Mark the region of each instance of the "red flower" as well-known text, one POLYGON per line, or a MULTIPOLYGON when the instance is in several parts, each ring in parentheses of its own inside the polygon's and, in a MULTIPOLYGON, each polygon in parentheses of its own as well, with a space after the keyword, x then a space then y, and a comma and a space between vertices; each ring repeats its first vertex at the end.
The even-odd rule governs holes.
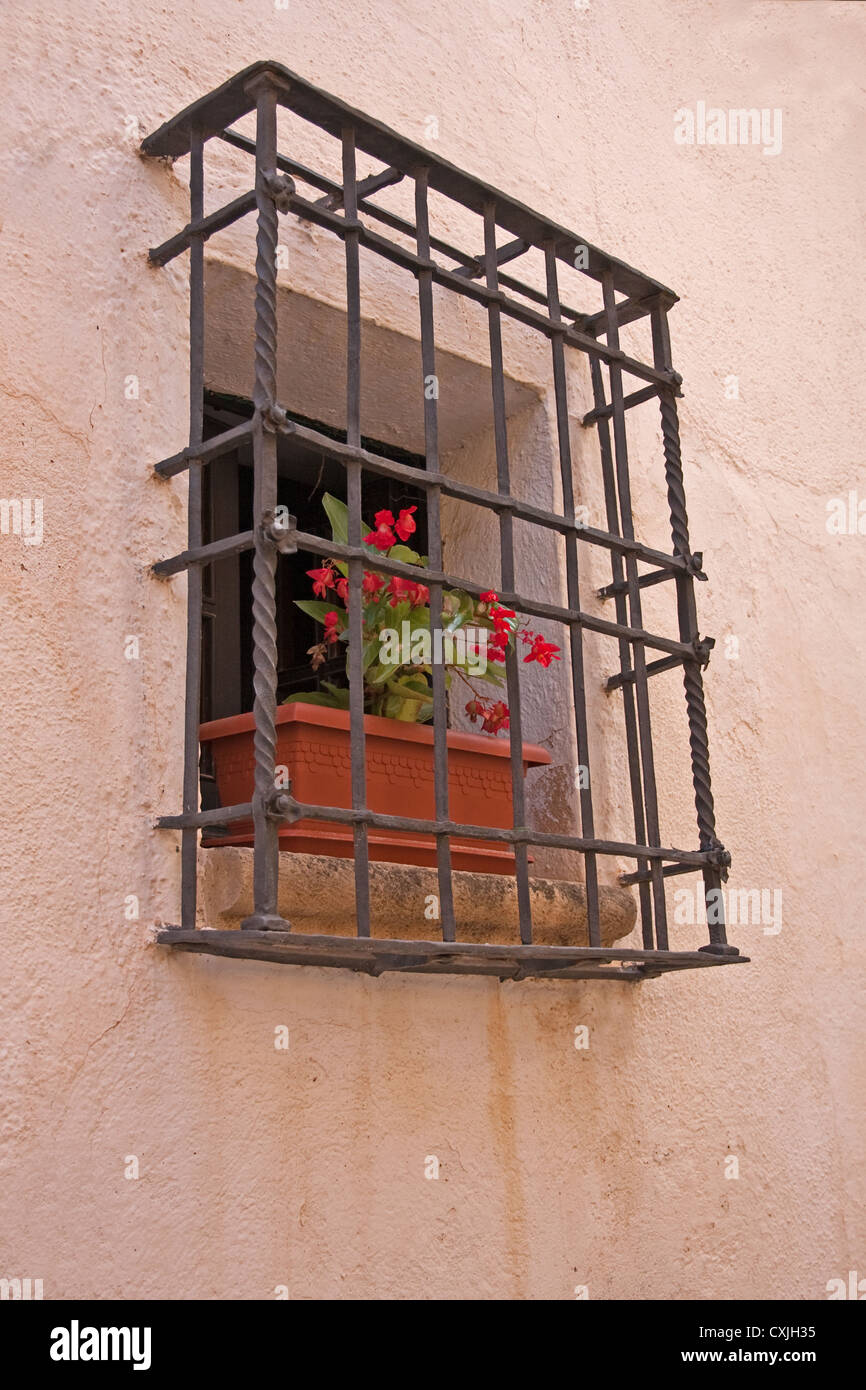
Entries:
POLYGON ((407 600, 414 606, 420 606, 429 602, 429 589, 422 584, 395 575, 389 582, 390 606, 395 607, 401 602, 407 600))
POLYGON ((559 660, 560 646, 546 642, 539 634, 535 634, 532 649, 524 658, 524 662, 536 661, 545 668, 549 667, 552 659, 559 660))
POLYGON ((396 523, 391 522, 397 534, 401 541, 406 542, 411 534, 416 531, 416 524, 412 514, 418 509, 414 505, 400 511, 398 519, 396 523))
POLYGON ((362 583, 362 589, 364 593, 373 597, 377 598, 385 583, 385 579, 378 575, 368 571, 364 571, 362 583))
POLYGON ((308 576, 313 579, 313 591, 315 596, 321 598, 325 598, 327 590, 334 587, 334 573, 331 566, 327 565, 320 568, 307 571, 308 576))
POLYGON ((324 625, 325 625, 324 640, 327 644, 337 641, 339 629, 339 617, 337 612, 333 610, 325 614, 324 625))
POLYGON ((510 712, 507 705, 499 701, 488 708, 482 727, 485 732, 496 733, 501 729, 508 730, 510 726, 510 712))
POLYGON ((336 582, 335 587, 337 595, 343 603, 347 603, 348 593, 348 579, 341 576, 336 582))
POLYGON ((508 730, 510 725, 510 712, 507 706, 501 701, 487 705, 477 697, 467 703, 466 709, 472 723, 476 723, 479 717, 483 719, 482 727, 485 732, 496 733, 501 729, 508 730))
POLYGON ((495 592, 491 590, 481 593, 479 601, 483 603, 495 603, 497 600, 497 596, 495 592))
POLYGON ((365 538, 366 543, 374 546, 380 551, 386 551, 396 544, 396 539, 392 528, 396 525, 391 510, 382 510, 375 515, 375 527, 365 538))

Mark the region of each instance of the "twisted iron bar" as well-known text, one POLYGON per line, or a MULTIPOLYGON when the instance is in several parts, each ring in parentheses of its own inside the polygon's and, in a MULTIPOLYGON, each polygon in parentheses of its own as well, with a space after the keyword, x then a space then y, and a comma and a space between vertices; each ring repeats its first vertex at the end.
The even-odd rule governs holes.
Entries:
POLYGON ((274 195, 266 175, 259 176, 257 194, 258 216, 256 246, 255 335, 254 355, 255 359, 254 404, 264 414, 276 400, 277 303, 277 281, 276 258, 278 235, 278 213, 274 195))
MULTIPOLYGON (((263 808, 267 807, 274 792, 273 772, 276 755, 276 733, 275 710, 278 656, 275 612, 277 549, 258 526, 253 562, 252 605, 254 664, 254 711, 255 789, 263 808)), ((255 368, 254 403, 260 415, 262 429, 274 429, 269 417, 276 396, 277 313, 276 305, 278 218, 277 206, 265 172, 259 175, 255 308, 255 368)))
POLYGON ((710 850, 721 846, 716 837, 715 817, 710 775, 706 709, 701 669, 698 664, 689 661, 684 664, 684 685, 687 708, 695 801, 701 850, 710 850))
POLYGON ((663 391, 660 395, 660 407, 668 498, 671 516, 671 528, 674 552, 686 556, 690 554, 689 534, 681 456, 677 409, 673 395, 663 391))
MULTIPOLYGON (((684 662, 684 685, 687 708, 695 801, 701 849, 722 848, 716 836, 714 805, 711 787, 706 707, 704 698, 701 662, 697 660, 684 662)), ((663 392, 660 397, 661 422, 664 445, 665 469, 671 518, 671 531, 675 552, 689 556, 690 546, 681 456, 677 407, 673 396, 663 392)), ((688 639, 705 648, 705 662, 709 656, 708 644, 699 644, 692 602, 688 604, 689 618, 695 628, 688 639)), ((682 582, 692 585, 690 577, 682 582)))

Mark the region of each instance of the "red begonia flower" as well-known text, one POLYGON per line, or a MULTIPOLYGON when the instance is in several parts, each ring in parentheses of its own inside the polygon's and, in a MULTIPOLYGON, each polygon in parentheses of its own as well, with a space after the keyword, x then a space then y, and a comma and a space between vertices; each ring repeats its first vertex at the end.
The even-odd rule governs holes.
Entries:
POLYGON ((391 548, 397 542, 392 528, 395 524, 393 515, 390 510, 383 510, 375 514, 375 527, 365 538, 365 542, 383 552, 391 548))
POLYGON ((313 589, 314 595, 321 598, 325 598, 327 590, 334 587, 334 576, 333 571, 330 566, 324 566, 317 569, 312 569, 306 572, 313 580, 313 589))
POLYGON ((416 524, 412 514, 418 509, 414 505, 400 511, 398 519, 396 523, 391 522, 397 534, 401 541, 406 542, 411 534, 416 531, 416 524))

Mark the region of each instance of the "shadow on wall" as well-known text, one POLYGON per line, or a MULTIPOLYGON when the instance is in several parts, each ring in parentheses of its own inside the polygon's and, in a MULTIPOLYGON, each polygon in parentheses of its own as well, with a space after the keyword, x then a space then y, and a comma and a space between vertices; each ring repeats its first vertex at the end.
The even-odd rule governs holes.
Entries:
MULTIPOLYGON (((337 428, 346 427, 346 314, 340 309, 280 286, 278 290, 278 397, 280 405, 337 428)), ((362 434, 412 452, 424 454, 423 383, 419 340, 365 318, 362 325, 362 434)), ((208 261, 206 275, 206 326, 205 381, 208 388, 251 398, 253 393, 254 277, 224 262, 208 261)), ((437 348, 440 452, 444 455, 470 437, 492 429, 491 378, 489 366, 437 348)), ((538 390, 512 378, 506 378, 506 405, 509 416, 538 401, 538 390)))

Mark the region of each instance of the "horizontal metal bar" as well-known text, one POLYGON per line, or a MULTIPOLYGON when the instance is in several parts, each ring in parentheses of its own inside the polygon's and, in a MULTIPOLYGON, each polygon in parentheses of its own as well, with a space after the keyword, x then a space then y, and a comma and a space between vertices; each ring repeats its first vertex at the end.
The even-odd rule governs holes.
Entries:
MULTIPOLYGON (((651 881, 652 873, 648 869, 619 875, 618 882, 625 887, 651 881)), ((697 872, 694 866, 681 864, 666 865, 662 870, 662 877, 668 877, 678 876, 697 872)))
POLYGON ((663 285, 604 252, 562 226, 542 216, 505 193, 469 175, 422 146, 408 140, 386 126, 315 87, 279 63, 267 59, 251 65, 214 90, 195 101, 143 140, 141 148, 145 155, 176 158, 189 153, 193 129, 199 129, 207 140, 251 111, 256 103, 251 88, 254 79, 267 74, 276 80, 279 103, 339 139, 346 128, 352 128, 357 149, 410 176, 419 165, 428 168, 429 188, 446 195, 481 216, 489 203, 495 205, 497 225, 538 247, 552 240, 558 257, 573 267, 578 251, 587 258, 584 273, 596 280, 609 273, 617 292, 636 297, 663 292, 673 304, 677 297, 663 285))
POLYGON ((610 532, 587 526, 530 504, 522 502, 510 495, 486 490, 459 481, 448 475, 430 470, 422 470, 335 440, 308 427, 287 421, 280 429, 336 461, 343 462, 359 460, 368 471, 427 489, 438 488, 446 495, 499 512, 510 511, 516 518, 565 534, 576 533, 578 538, 612 551, 634 554, 636 558, 661 567, 674 575, 683 573, 688 564, 683 557, 655 550, 635 540, 626 539, 610 532))
MULTIPOLYGON (((672 656, 650 663, 646 667, 646 675, 650 676, 674 669, 682 665, 684 659, 694 659, 694 652, 691 658, 683 658, 679 656, 672 656)), ((616 673, 608 678, 605 687, 609 692, 621 687, 626 684, 633 684, 635 680, 635 671, 616 673)))
MULTIPOLYGON (((361 462, 367 471, 426 489, 438 488, 445 494, 497 512, 510 511, 516 518, 565 534, 576 533, 579 539, 615 552, 633 554, 637 559, 660 567, 673 576, 684 572, 689 564, 684 557, 655 550, 639 542, 588 526, 518 500, 509 495, 491 492, 463 483, 447 475, 401 463, 342 442, 285 418, 279 426, 280 430, 337 462, 361 462)), ((164 475, 179 472, 188 465, 183 452, 157 466, 164 475)), ((208 455, 201 454, 201 462, 208 462, 208 455)), ((244 433, 251 427, 244 425, 244 433)))
POLYGON ((170 558, 154 563, 151 567, 152 573, 158 577, 168 577, 194 565, 203 565, 241 553, 253 548, 255 543, 255 532, 247 531, 193 549, 189 549, 170 558))
MULTIPOLYGON (((657 398, 659 393, 659 387, 652 385, 624 397, 622 408, 626 409, 657 398)), ((611 418, 613 414, 613 405, 607 405, 592 410, 583 417, 581 423, 583 427, 589 427, 601 419, 611 418)), ((676 394, 682 395, 678 388, 676 394)))
MULTIPOLYGON (((342 199, 342 186, 319 172, 285 155, 277 154, 276 165, 278 169, 334 197, 338 206, 342 199)), ((417 242, 417 228, 414 223, 362 197, 358 201, 359 210, 385 225, 417 242)), ((476 258, 471 254, 434 235, 429 236, 430 247, 446 255, 460 266, 475 263, 476 258)), ((535 302, 546 306, 547 298, 544 293, 507 274, 500 274, 499 279, 500 285, 513 290, 535 302)), ((219 133, 218 138, 251 155, 255 156, 255 141, 230 128, 219 133)), ((591 316, 562 303, 562 314, 573 319, 577 327, 583 328, 583 321, 591 316)))
MULTIPOLYGON (((531 246, 523 240, 518 239, 497 248, 496 259, 497 267, 523 255, 531 246)), ((473 279, 478 278, 485 273, 483 258, 473 258, 452 269, 452 273, 473 279)))
POLYGON ((549 336, 553 333, 560 333, 564 341, 609 363, 615 363, 632 376, 659 384, 669 390, 676 386, 675 374, 668 370, 651 367, 632 358, 617 348, 612 348, 561 320, 554 321, 546 314, 540 313, 495 290, 443 268, 435 262, 427 260, 370 230, 358 221, 350 222, 344 216, 332 213, 295 193, 286 192, 285 205, 291 211, 343 237, 348 231, 357 232, 362 245, 393 263, 413 271, 429 270, 436 282, 484 305, 497 304, 503 313, 549 336))
POLYGON ((149 250, 149 259, 152 264, 162 266, 189 248, 193 241, 198 238, 205 240, 256 209, 256 198, 255 191, 249 191, 209 215, 190 223, 181 231, 157 247, 149 250))
MULTIPOLYGON (((654 293, 648 296, 626 298, 615 305, 615 313, 618 326, 622 327, 649 315, 658 304, 660 296, 654 293)), ((585 316, 580 326, 586 332, 593 334, 606 331, 608 321, 607 310, 602 310, 595 314, 585 316)), ((670 308, 676 301, 676 297, 671 298, 672 292, 666 291, 664 297, 670 308)))
POLYGON ((505 844, 535 846, 578 851, 589 851, 607 855, 686 863, 694 867, 717 866, 719 851, 689 851, 535 831, 522 827, 511 829, 388 815, 370 810, 328 806, 299 802, 287 792, 278 794, 272 813, 289 824, 307 818, 349 825, 364 824, 378 828, 411 833, 432 834, 439 833, 505 844))
MULTIPOLYGON (((654 586, 666 580, 676 578, 677 572, 673 570, 657 570, 638 577, 638 588, 643 589, 654 586)), ((598 598, 606 599, 628 592, 628 584, 624 579, 605 586, 597 591, 598 598)), ((687 572, 691 574, 695 579, 706 581, 707 577, 699 567, 702 562, 702 556, 697 553, 692 555, 691 560, 695 563, 686 565, 687 572)))
MULTIPOLYGON (((313 554, 344 560, 361 559, 375 571, 407 578, 427 584, 439 584, 463 591, 477 598, 489 587, 462 577, 407 564, 386 557, 366 546, 352 547, 313 534, 293 530, 288 532, 282 542, 275 542, 278 549, 305 550, 313 554)), ((499 600, 522 614, 544 618, 567 625, 578 625, 590 631, 643 644, 686 660, 699 660, 701 655, 694 647, 647 631, 600 618, 587 613, 541 602, 513 592, 502 590, 498 592, 499 600)), ((226 555, 242 552, 253 547, 255 538, 251 531, 194 550, 190 550, 156 563, 151 569, 161 577, 176 573, 194 564, 209 563, 226 555)))
MULTIPOLYGON (((690 660, 698 660, 699 654, 693 646, 588 614, 582 611, 568 609, 534 600, 514 592, 498 590, 499 601, 523 614, 540 617, 568 625, 575 624, 594 632, 635 642, 690 660)), ((372 569, 426 583, 434 583, 461 590, 477 598, 488 588, 466 578, 402 563, 372 552, 368 546, 355 548, 302 532, 292 532, 290 542, 299 549, 340 559, 363 558, 372 569)))
MULTIPOLYGON (((350 223, 346 218, 293 192, 285 192, 285 204, 294 213, 343 237, 347 231, 357 231, 362 245, 394 263, 416 272, 420 269, 431 271, 437 283, 485 304, 496 302, 504 313, 548 335, 556 331, 570 344, 607 362, 616 362, 629 374, 670 389, 677 387, 676 374, 643 364, 562 320, 553 321, 549 317, 515 301, 498 289, 492 290, 452 270, 448 270, 383 237, 356 221, 350 223)), ((182 231, 149 253, 153 264, 163 265, 188 248, 194 238, 201 235, 205 240, 215 232, 255 208, 255 195, 252 191, 207 217, 189 225, 182 231)))
MULTIPOLYGON (((384 188, 401 182, 405 176, 401 171, 393 168, 387 168, 379 172, 371 175, 357 183, 355 193, 356 198, 360 199, 384 188)), ((344 191, 341 186, 339 189, 327 194, 323 199, 318 200, 319 205, 335 208, 341 206, 344 201, 344 191)))
POLYGON ((157 932, 156 943, 179 950, 235 958, 257 959, 277 963, 349 969, 376 977, 391 971, 418 973, 489 974, 507 980, 538 978, 632 980, 646 979, 671 971, 749 963, 749 958, 738 954, 716 955, 707 952, 559 946, 490 945, 473 943, 328 936, 275 931, 198 930, 167 927, 157 932))
POLYGON ((155 822, 156 829, 180 829, 201 827, 215 824, 239 822, 251 818, 253 813, 252 803, 244 803, 225 808, 213 808, 188 814, 160 816, 155 822))
POLYGON ((177 475, 189 467, 190 463, 195 461, 205 463, 235 448, 253 433, 253 420, 248 420, 202 443, 187 448, 169 458, 162 460, 154 466, 154 472, 160 477, 165 478, 177 475))

